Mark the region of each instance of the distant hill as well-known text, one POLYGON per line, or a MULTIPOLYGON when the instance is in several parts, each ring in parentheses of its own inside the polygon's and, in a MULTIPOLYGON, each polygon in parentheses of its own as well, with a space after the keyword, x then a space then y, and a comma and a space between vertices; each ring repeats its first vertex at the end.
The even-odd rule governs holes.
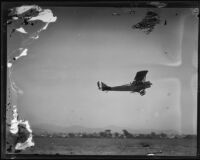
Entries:
POLYGON ((103 131, 105 129, 97 128, 89 128, 77 125, 73 125, 68 127, 58 126, 59 125, 44 124, 40 124, 36 126, 32 126, 32 128, 33 132, 38 134, 46 132, 49 133, 62 133, 60 132, 68 133, 72 132, 76 133, 81 132, 90 133, 103 131))
POLYGON ((80 132, 91 133, 105 131, 103 130, 109 129, 113 132, 117 132, 121 133, 123 129, 125 129, 129 132, 135 134, 147 134, 152 132, 159 133, 174 134, 178 134, 178 132, 174 130, 159 130, 141 129, 135 130, 128 128, 115 126, 111 125, 106 127, 100 128, 91 128, 78 125, 74 125, 67 127, 60 126, 58 125, 44 124, 40 124, 36 126, 32 126, 33 133, 39 134, 44 133, 69 133, 71 132, 76 133, 80 132))

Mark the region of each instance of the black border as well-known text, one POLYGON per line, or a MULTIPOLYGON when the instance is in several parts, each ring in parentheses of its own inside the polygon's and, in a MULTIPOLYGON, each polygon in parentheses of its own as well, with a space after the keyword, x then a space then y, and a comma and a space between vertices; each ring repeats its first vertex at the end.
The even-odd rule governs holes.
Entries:
MULTIPOLYGON (((199 61, 199 55, 198 58, 198 80, 197 103, 197 152, 196 156, 150 156, 128 155, 123 156, 97 155, 58 155, 60 154, 53 155, 31 154, 7 154, 5 149, 6 143, 5 139, 6 135, 6 128, 5 124, 6 120, 6 98, 7 92, 6 88, 7 84, 7 39, 7 34, 6 23, 8 16, 8 9, 14 7, 19 6, 25 4, 34 4, 38 5, 42 7, 64 6, 87 7, 128 7, 157 8, 149 4, 149 2, 161 2, 167 4, 166 8, 200 8, 200 1, 197 0, 193 1, 176 1, 170 0, 166 1, 148 0, 139 1, 127 0, 102 0, 104 1, 98 0, 73 0, 68 1, 60 0, 55 0, 50 1, 46 0, 37 0, 33 1, 29 0, 2 0, 1 3, 1 78, 1 113, 1 159, 29 159, 27 158, 34 159, 40 158, 45 159, 192 159, 200 159, 200 112, 199 103, 200 79, 199 70, 200 66, 199 61)), ((198 46, 200 46, 200 32, 198 32, 198 46)), ((198 30, 200 31, 200 20, 199 22, 198 30)), ((198 56, 200 52, 200 47, 198 47, 198 56)))

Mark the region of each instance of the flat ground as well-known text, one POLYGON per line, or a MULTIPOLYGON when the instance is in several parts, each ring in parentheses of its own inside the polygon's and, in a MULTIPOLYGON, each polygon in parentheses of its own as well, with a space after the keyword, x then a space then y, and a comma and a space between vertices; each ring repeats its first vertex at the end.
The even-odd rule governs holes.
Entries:
POLYGON ((146 155, 149 153, 153 153, 159 156, 159 155, 178 156, 196 156, 196 139, 117 139, 95 138, 58 138, 38 137, 34 137, 35 146, 19 153, 26 154, 54 154, 77 155, 146 155))

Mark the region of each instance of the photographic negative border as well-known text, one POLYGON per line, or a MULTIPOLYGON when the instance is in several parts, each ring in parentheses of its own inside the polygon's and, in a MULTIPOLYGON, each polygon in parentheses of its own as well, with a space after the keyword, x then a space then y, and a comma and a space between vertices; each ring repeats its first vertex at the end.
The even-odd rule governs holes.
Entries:
MULTIPOLYGON (((200 87, 199 78, 199 70, 200 64, 198 63, 198 78, 197 101, 197 152, 196 156, 152 156, 154 157, 144 156, 127 155, 119 156, 120 155, 112 156, 104 156, 94 155, 90 156, 72 155, 52 155, 30 154, 6 154, 6 124, 5 126, 6 118, 6 105, 7 105, 6 101, 7 89, 6 90, 7 84, 7 41, 6 36, 7 32, 6 25, 6 21, 8 17, 8 9, 13 7, 22 5, 27 4, 33 4, 38 5, 42 7, 50 7, 54 6, 59 7, 59 6, 74 7, 131 7, 152 8, 156 8, 156 6, 151 5, 150 2, 156 2, 154 1, 135 1, 129 0, 131 1, 123 0, 106 0, 102 1, 94 0, 64 1, 60 0, 54 1, 50 1, 46 0, 46 1, 41 0, 35 1, 28 0, 24 1, 18 0, 19 1, 9 0, 2 0, 1 3, 1 19, 2 17, 1 26, 1 78, 1 136, 1 158, 12 159, 12 158, 21 159, 21 158, 26 159, 30 158, 55 159, 53 158, 60 159, 101 159, 159 159, 196 159, 200 158, 200 120, 199 95, 199 85, 200 87)), ((165 8, 200 8, 200 2, 196 1, 175 1, 169 0, 171 1, 155 1, 160 2, 166 4, 165 8)), ((198 31, 198 47, 200 44, 199 40, 200 34, 198 31)), ((200 51, 199 46, 198 48, 198 56, 200 51)), ((198 29, 200 32, 200 25, 198 25, 198 29)), ((198 61, 199 63, 199 56, 198 61)))

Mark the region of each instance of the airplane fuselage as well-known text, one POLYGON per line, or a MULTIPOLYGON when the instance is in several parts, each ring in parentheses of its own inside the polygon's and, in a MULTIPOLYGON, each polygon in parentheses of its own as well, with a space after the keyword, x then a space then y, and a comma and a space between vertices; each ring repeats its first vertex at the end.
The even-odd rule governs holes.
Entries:
POLYGON ((102 90, 109 91, 126 91, 137 92, 141 92, 139 91, 143 90, 147 88, 150 88, 152 84, 150 81, 143 82, 139 82, 139 83, 134 81, 133 83, 123 85, 119 86, 110 87, 106 87, 102 90))

